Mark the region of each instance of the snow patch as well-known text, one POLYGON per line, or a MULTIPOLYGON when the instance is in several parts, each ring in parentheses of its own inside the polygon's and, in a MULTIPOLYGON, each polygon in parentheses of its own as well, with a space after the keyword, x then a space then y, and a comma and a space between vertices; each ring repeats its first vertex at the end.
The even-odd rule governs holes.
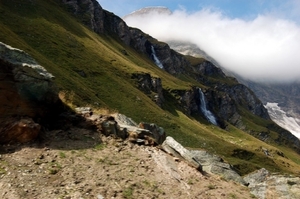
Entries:
POLYGON ((294 135, 299 138, 300 138, 300 120, 296 118, 288 116, 286 112, 281 109, 278 104, 279 103, 272 103, 268 102, 265 106, 267 109, 270 116, 273 121, 283 128, 284 128, 289 131, 294 135))

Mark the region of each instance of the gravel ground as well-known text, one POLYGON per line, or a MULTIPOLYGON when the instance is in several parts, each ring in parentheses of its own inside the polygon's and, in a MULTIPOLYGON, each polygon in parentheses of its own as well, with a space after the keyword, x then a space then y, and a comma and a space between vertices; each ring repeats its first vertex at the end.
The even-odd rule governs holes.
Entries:
POLYGON ((218 176, 204 175, 184 162, 177 159, 165 153, 157 147, 141 146, 126 141, 100 135, 96 132, 78 128, 72 128, 67 131, 58 130, 46 132, 39 141, 22 145, 6 145, 0 147, 0 199, 43 198, 63 198, 67 199, 86 198, 104 199, 119 198, 169 198, 184 198, 255 198, 250 193, 248 188, 232 182, 228 182, 218 176))

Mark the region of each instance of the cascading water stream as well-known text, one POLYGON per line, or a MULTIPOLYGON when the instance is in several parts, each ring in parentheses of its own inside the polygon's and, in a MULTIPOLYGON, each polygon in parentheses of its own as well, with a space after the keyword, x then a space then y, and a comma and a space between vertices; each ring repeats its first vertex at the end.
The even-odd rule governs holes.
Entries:
POLYGON ((151 46, 152 55, 155 63, 159 68, 163 69, 164 68, 162 63, 160 61, 156 55, 156 54, 155 50, 153 46, 151 46))
POLYGON ((200 97, 200 107, 202 112, 206 118, 209 122, 215 125, 218 125, 215 117, 212 112, 207 109, 207 107, 204 94, 201 89, 202 88, 198 88, 199 93, 200 97))

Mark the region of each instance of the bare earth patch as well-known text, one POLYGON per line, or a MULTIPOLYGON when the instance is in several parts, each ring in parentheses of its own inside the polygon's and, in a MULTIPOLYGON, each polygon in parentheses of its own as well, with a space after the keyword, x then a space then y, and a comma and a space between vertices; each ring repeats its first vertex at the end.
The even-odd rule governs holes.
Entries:
POLYGON ((73 128, 68 131, 56 131, 46 132, 44 137, 39 142, 23 145, 8 145, 0 148, 1 155, 0 160, 0 198, 6 199, 31 198, 63 198, 67 199, 76 198, 93 198, 97 199, 126 198, 175 198, 249 198, 253 198, 248 188, 232 182, 228 182, 220 177, 207 174, 203 175, 198 171, 185 163, 165 153, 157 147, 139 146, 123 140, 102 136, 95 132, 84 129, 73 128))

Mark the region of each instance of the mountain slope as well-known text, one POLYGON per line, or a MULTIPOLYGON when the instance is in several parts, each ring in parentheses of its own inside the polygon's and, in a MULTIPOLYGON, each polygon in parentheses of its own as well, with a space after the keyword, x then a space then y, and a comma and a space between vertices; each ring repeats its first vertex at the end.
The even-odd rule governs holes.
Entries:
POLYGON ((51 73, 55 76, 55 82, 66 102, 73 106, 90 105, 98 109, 105 108, 123 113, 137 121, 153 122, 164 128, 166 132, 187 147, 202 148, 222 156, 225 160, 230 162, 242 175, 258 168, 265 167, 271 171, 293 172, 299 172, 299 157, 297 153, 297 142, 293 151, 290 146, 291 141, 278 134, 276 125, 270 121, 259 101, 254 97, 249 100, 234 101, 233 96, 243 100, 245 96, 253 96, 252 92, 236 81, 227 77, 208 62, 202 60, 185 57, 173 51, 165 44, 136 29, 130 28, 118 17, 104 10, 94 1, 83 1, 79 4, 74 1, 26 1, 4 0, 0 2, 0 41, 27 52, 51 73), (203 89, 210 110, 217 115, 220 124, 224 129, 210 124, 199 110, 199 98, 198 87, 203 89), (163 97, 161 106, 157 105, 155 100, 159 93, 150 82, 161 80, 161 90, 163 97), (151 45, 157 52, 157 56, 165 66, 164 71, 156 66, 152 59, 151 45), (267 148, 273 156, 266 156, 261 148, 267 148), (267 138, 264 142, 250 135, 250 133, 260 138, 267 138), (235 94, 241 90, 240 96, 235 94), (228 111, 222 108, 228 106, 228 111), (230 114, 230 119, 225 118, 230 114))

